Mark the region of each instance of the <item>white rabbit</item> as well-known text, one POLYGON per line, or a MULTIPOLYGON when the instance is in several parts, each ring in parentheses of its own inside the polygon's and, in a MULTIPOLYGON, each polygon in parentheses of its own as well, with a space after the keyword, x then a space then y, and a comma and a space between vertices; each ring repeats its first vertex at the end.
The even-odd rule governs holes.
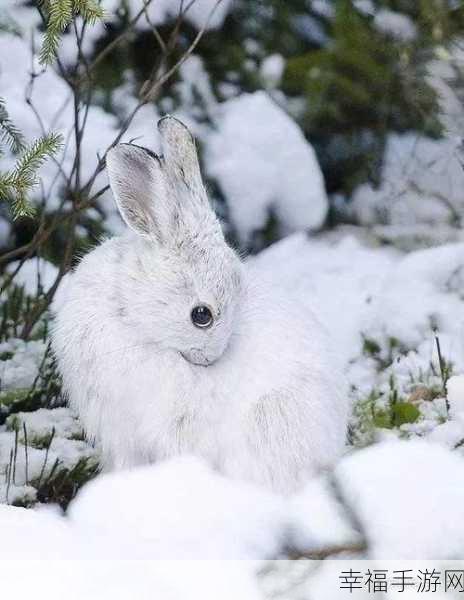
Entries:
POLYGON ((163 145, 162 158, 136 145, 121 144, 108 153, 107 166, 111 187, 121 214, 129 229, 124 235, 110 239, 85 256, 70 278, 56 309, 53 344, 70 402, 80 415, 88 436, 99 443, 106 468, 121 468, 156 461, 185 452, 200 456, 226 475, 263 484, 285 494, 299 487, 307 478, 333 462, 344 448, 347 420, 347 398, 340 373, 326 347, 326 333, 313 315, 290 298, 292 291, 271 289, 226 243, 219 222, 211 208, 201 178, 194 140, 185 125, 169 116, 158 123, 163 145))

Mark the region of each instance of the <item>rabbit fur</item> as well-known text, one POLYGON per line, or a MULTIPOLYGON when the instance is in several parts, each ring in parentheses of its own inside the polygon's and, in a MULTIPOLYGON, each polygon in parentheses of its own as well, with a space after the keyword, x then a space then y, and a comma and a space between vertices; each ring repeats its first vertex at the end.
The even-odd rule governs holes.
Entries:
POLYGON ((163 157, 132 144, 119 144, 107 154, 107 168, 113 195, 128 229, 123 235, 107 240, 83 258, 68 280, 55 304, 53 346, 70 404, 77 410, 89 438, 99 443, 105 468, 118 469, 157 461, 183 453, 197 455, 228 476, 265 485, 280 493, 289 493, 336 459, 344 448, 347 420, 347 403, 343 378, 328 347, 327 336, 317 319, 291 297, 291 290, 280 290, 264 281, 249 263, 244 263, 226 243, 218 219, 211 208, 201 178, 194 140, 186 127, 173 117, 166 117, 158 123, 162 141, 163 157), (209 307, 214 319, 209 328, 197 328, 191 321, 191 309, 199 304, 209 307))

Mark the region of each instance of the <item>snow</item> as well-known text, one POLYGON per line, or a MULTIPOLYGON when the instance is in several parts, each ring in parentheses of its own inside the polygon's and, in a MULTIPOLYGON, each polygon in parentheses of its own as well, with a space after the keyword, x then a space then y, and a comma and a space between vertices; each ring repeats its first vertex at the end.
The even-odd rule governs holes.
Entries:
MULTIPOLYGON (((380 411, 388 407, 393 385, 403 402, 410 402, 419 384, 427 386, 427 395, 433 394, 434 398, 419 402, 420 418, 414 423, 402 425, 400 429, 387 434, 409 437, 425 436, 451 449, 464 438, 464 422, 452 416, 448 422, 435 337, 439 338, 443 358, 453 365, 453 373, 464 373, 464 245, 459 243, 404 254, 389 247, 371 248, 357 229, 346 230, 315 238, 297 233, 273 245, 252 259, 256 268, 260 269, 277 285, 298 297, 310 307, 327 327, 345 367, 354 403, 365 402, 374 390, 377 396, 376 405, 380 411), (367 354, 364 348, 365 340, 372 340, 379 346, 379 354, 374 357, 367 354)), ((357 444, 364 445, 385 437, 387 430, 375 428, 366 433, 356 416, 354 423, 357 444)))
POLYGON ((67 408, 59 407, 52 410, 41 408, 33 412, 18 412, 8 418, 6 422, 12 429, 15 423, 19 428, 21 437, 23 436, 21 427, 25 426, 27 430, 29 438, 45 438, 51 435, 54 429, 57 436, 72 439, 83 439, 83 430, 75 415, 67 408))
POLYGON ((311 5, 311 9, 316 13, 327 18, 332 18, 334 15, 334 8, 333 3, 329 0, 313 0, 311 5))
MULTIPOLYGON (((275 101, 285 101, 276 92, 286 63, 279 53, 258 60, 262 48, 253 40, 247 40, 248 68, 258 73, 269 93, 242 94, 234 83, 220 89, 229 100, 218 103, 202 60, 194 54, 183 64, 175 88, 181 115, 204 146, 205 169, 224 195, 233 224, 243 245, 250 244, 254 232, 265 227, 272 213, 278 216, 285 238, 249 260, 280 287, 313 309, 331 333, 351 385, 351 399, 358 405, 375 392, 374 408, 388 410, 393 386, 401 400, 417 408, 420 418, 391 429, 377 426, 357 432, 355 445, 368 448, 352 448, 333 471, 310 481, 298 495, 286 500, 259 488, 230 481, 189 456, 130 472, 99 475, 83 488, 65 516, 56 507, 25 509, 0 504, 0 558, 26 559, 141 559, 140 566, 81 566, 84 577, 61 565, 56 571, 46 598, 61 598, 64 585, 70 598, 98 598, 152 597, 154 588, 162 598, 261 598, 249 564, 233 562, 281 556, 288 548, 305 552, 355 543, 367 537, 369 558, 449 558, 462 554, 464 531, 462 522, 464 429, 464 237, 451 222, 464 211, 461 131, 464 120, 462 106, 448 83, 455 64, 461 65, 463 55, 456 48, 430 65, 431 82, 440 95, 448 137, 437 141, 413 134, 389 135, 379 188, 366 184, 356 190, 350 210, 365 228, 345 227, 315 236, 305 232, 322 226, 329 206, 322 176, 313 148, 297 125, 275 101), (453 375, 444 385, 440 369, 435 334, 453 375), (190 559, 219 559, 214 568, 190 564, 190 559), (366 340, 378 344, 378 350, 366 352, 366 340), (157 567, 145 568, 143 560, 157 559, 157 567), (415 249, 430 242, 440 247, 415 249), (393 239, 397 248, 380 244, 393 239), (182 567, 169 560, 183 558, 182 567), (192 106, 199 97, 202 106, 192 106)), ((99 452, 84 440, 80 423, 68 408, 51 408, 8 415, 11 392, 19 394, 32 386, 38 375, 47 343, 12 339, 0 344, 0 502, 34 504, 37 500, 37 479, 48 476, 55 461, 69 470, 83 458, 97 464, 99 452), (17 440, 14 480, 7 483, 7 469, 17 440), (48 451, 42 446, 54 429, 54 438, 48 451), (27 431, 29 444, 26 453, 23 424, 27 431)), ((10 112, 30 141, 43 132, 23 95, 32 70, 37 74, 31 94, 47 130, 59 131, 70 140, 61 157, 65 174, 72 168, 74 147, 70 127, 72 110, 68 88, 51 68, 44 72, 30 53, 29 27, 37 21, 36 11, 7 2, 26 33, 23 39, 3 33, 0 40, 0 86, 10 112)), ((119 123, 135 106, 130 77, 113 95, 119 118, 94 105, 90 108, 82 155, 82 178, 91 176, 97 160, 116 135, 119 123)), ((418 35, 409 17, 385 9, 376 11, 372 1, 356 1, 357 9, 373 18, 377 29, 405 43, 418 35)), ((149 104, 138 112, 125 138, 157 150, 156 119, 171 106, 162 102, 157 107, 149 104)), ((42 258, 30 258, 15 279, 31 295, 51 287, 58 269, 42 258)), ((50 160, 41 170, 43 190, 38 186, 36 199, 51 192, 48 210, 60 205, 56 165, 50 160)), ((180 3, 164 0, 150 5, 151 17, 157 24, 177 13, 180 3)), ((186 15, 196 29, 203 27, 214 0, 199 0, 186 15)), ((107 231, 118 233, 123 227, 110 197, 102 197, 107 231)), ((208 27, 220 27, 233 3, 223 0, 208 27)), ((311 8, 329 18, 333 13, 332 2, 316 0, 311 8)), ((72 61, 71 36, 64 37, 62 51, 65 61, 72 61)), ((86 48, 105 30, 102 23, 89 31, 86 48)), ((9 236, 10 226, 0 218, 0 239, 9 236)), ((37 580, 23 582, 22 593, 31 584, 35 598, 37 580)), ((314 33, 312 20, 302 20, 299 25, 314 33)), ((103 3, 108 12, 116 8, 115 0, 103 3)), ((13 165, 13 156, 5 155, 3 164, 13 165)), ((13 273, 19 263, 11 263, 6 272, 13 273)), ((353 424, 360 425, 362 415, 355 414, 353 424)), ((142 4, 131 0, 132 13, 142 4)), ((107 182, 102 174, 97 185, 107 182)))
POLYGON ((225 479, 196 459, 185 457, 131 471, 102 475, 82 489, 65 516, 51 507, 28 510, 0 505, 0 526, 4 543, 0 544, 0 558, 92 559, 185 560, 204 559, 215 560, 228 559, 250 561, 281 556, 286 548, 309 551, 359 542, 364 538, 368 544, 367 557, 373 559, 445 559, 459 556, 464 542, 464 526, 460 517, 464 491, 461 481, 464 474, 464 458, 438 445, 422 441, 389 441, 349 454, 336 467, 330 484, 323 478, 310 482, 304 491, 294 498, 284 499, 252 486, 225 479), (440 485, 432 485, 439 473, 440 485), (359 532, 354 527, 353 522, 359 523, 359 532))
MULTIPOLYGON (((437 327, 443 356, 454 364, 454 374, 464 373, 464 244, 459 243, 406 253, 387 247, 373 247, 370 239, 357 228, 342 229, 316 237, 297 232, 249 259, 265 276, 312 308, 328 328, 342 357, 355 401, 364 398, 375 388, 379 395, 378 406, 387 406, 392 376, 401 397, 412 398, 420 383, 426 390, 414 400, 422 416, 416 421, 391 430, 376 428, 374 439, 360 438, 360 446, 375 440, 377 444, 365 450, 356 449, 336 466, 335 481, 330 474, 309 482, 299 495, 286 501, 263 490, 229 481, 190 457, 129 473, 99 476, 72 502, 66 522, 76 540, 87 537, 96 556, 133 557, 146 559, 201 558, 255 559, 278 556, 287 547, 305 550, 356 543, 360 538, 348 513, 354 510, 373 546, 369 557, 425 556, 451 556, 461 542, 462 530, 458 527, 452 540, 442 544, 433 524, 437 545, 432 547, 433 535, 416 531, 441 502, 455 518, 454 505, 462 501, 458 475, 462 465, 462 449, 452 450, 464 440, 463 375, 448 380, 449 419, 443 392, 433 327, 437 327), (401 351, 380 371, 376 358, 364 354, 363 336, 379 343, 381 359, 387 360, 389 339, 397 338, 401 351), (405 550, 403 531, 411 514, 404 506, 415 506, 412 550, 405 550), (340 501, 334 494, 334 482, 344 492, 340 501), (428 389, 439 389, 439 395, 427 400, 428 389), (435 473, 440 472, 440 485, 430 485, 435 473), (389 510, 397 522, 396 530, 390 521, 389 510), (102 549, 91 535, 105 541, 102 549), (395 441, 403 436, 408 442, 395 441)), ((29 439, 45 437, 54 425, 56 434, 50 450, 48 464, 59 458, 69 469, 81 457, 97 457, 94 450, 79 438, 80 428, 66 408, 11 416, 0 431, 0 480, 14 445, 13 421, 26 423, 29 439)), ((0 363, 3 390, 29 386, 36 376, 45 347, 43 343, 14 340, 0 346, 0 351, 14 355, 0 363)), ((9 502, 26 497, 34 501, 35 488, 21 486, 38 477, 46 456, 43 448, 29 447, 28 482, 25 474, 24 449, 20 444, 15 485, 9 487, 9 502)), ((438 524, 449 531, 451 516, 440 516, 438 524)), ((7 490, 2 484, 0 493, 4 499, 7 490)))
MULTIPOLYGON (((216 110, 217 102, 211 87, 209 75, 206 71, 202 60, 199 56, 191 55, 183 64, 180 69, 180 80, 176 85, 176 91, 178 91, 182 106, 187 107, 194 107, 198 110, 202 110, 195 106, 195 96, 200 98, 208 114, 212 114, 216 110)), ((185 116, 181 113, 180 118, 186 122, 194 135, 198 135, 202 130, 199 126, 198 121, 201 114, 192 113, 185 116)))
POLYGON ((10 561, 2 576, 2 589, 8 597, 24 600, 33 597, 39 600, 62 600, 64 591, 68 600, 126 600, 131 597, 140 600, 152 600, 154 596, 167 600, 189 599, 194 600, 237 600, 264 600, 252 575, 252 565, 242 561, 162 561, 74 560, 64 561, 54 557, 46 562, 35 559, 10 561), (24 577, 26 571, 28 576, 24 577))
POLYGON ((417 36, 417 30, 415 24, 409 16, 398 12, 386 9, 380 9, 375 13, 374 22, 374 26, 381 32, 389 35, 402 42, 412 42, 417 36))
POLYGON ((239 97, 223 103, 216 121, 217 130, 207 138, 205 165, 210 176, 218 180, 220 186, 227 199, 231 219, 243 243, 249 242, 253 232, 264 228, 272 211, 276 213, 285 233, 305 229, 314 229, 321 226, 327 214, 328 203, 321 171, 314 151, 295 122, 264 92, 256 92, 252 94, 243 94, 239 97))
POLYGON ((67 515, 41 507, 29 510, 0 506, 0 528, 4 534, 15 538, 15 545, 0 544, 0 559, 23 554, 24 559, 37 556, 38 544, 43 543, 43 558, 63 557, 68 558, 171 559, 235 559, 246 560, 259 559, 276 555, 284 545, 290 519, 283 499, 264 490, 229 480, 215 473, 197 459, 183 457, 155 465, 126 472, 102 475, 85 486, 72 503, 67 515), (43 536, 42 525, 63 536, 60 542, 43 536), (35 524, 38 529, 36 541, 34 530, 29 530, 28 523, 35 524), (29 534, 31 543, 25 543, 29 534))
MULTIPOLYGON (((7 108, 13 121, 21 124, 21 128, 27 140, 31 141, 51 131, 62 134, 64 142, 63 149, 57 155, 57 159, 61 164, 61 173, 55 162, 48 160, 40 170, 41 186, 36 188, 36 201, 43 194, 48 197, 47 210, 54 210, 61 204, 57 189, 57 183, 71 172, 74 160, 75 144, 72 134, 73 111, 70 92, 65 82, 50 68, 45 70, 38 65, 37 56, 31 56, 30 42, 27 34, 22 38, 3 33, 0 37, 0 57, 8 56, 8 60, 0 60, 0 84, 7 108), (30 90, 30 100, 42 119, 40 123, 29 104, 25 95, 30 79, 31 68, 35 75, 30 90)), ((85 181, 92 175, 97 163, 97 154, 103 154, 116 135, 118 122, 116 117, 105 112, 99 106, 91 106, 87 115, 88 122, 82 142, 82 177, 85 181)), ((1 159, 6 168, 14 165, 14 157, 7 154, 1 159)))
MULTIPOLYGON (((15 412, 6 418, 5 424, 0 426, 0 502, 12 504, 35 504, 37 491, 53 472, 57 475, 62 470, 71 470, 81 461, 85 461, 89 469, 98 463, 98 452, 84 440, 83 430, 75 415, 67 408, 58 408, 48 409, 42 408, 32 412, 15 412)), ((12 364, 6 365, 5 372, 16 376, 14 390, 19 388, 21 373, 15 372, 12 364)), ((25 373, 34 373, 37 365, 23 361, 21 365, 25 373)), ((0 366, 13 360, 20 360, 26 353, 16 352, 12 360, 0 362, 0 366)), ((31 386, 35 377, 35 373, 33 378, 29 375, 28 385, 22 385, 26 389, 31 386)), ((39 342, 29 342, 28 347, 39 342)), ((0 393, 0 408, 2 405, 2 397, 0 393)), ((34 356, 40 356, 37 351, 34 356)), ((8 403, 4 409, 9 409, 8 403)))
POLYGON ((276 53, 267 56, 262 62, 260 68, 260 75, 267 88, 273 88, 278 86, 281 80, 285 67, 285 60, 282 55, 276 53))
POLYGON ((461 517, 464 498, 464 459, 437 445, 420 441, 399 442, 394 441, 373 446, 361 452, 356 452, 344 459, 334 472, 343 497, 354 512, 364 531, 370 546, 370 559, 450 559, 460 557, 464 546, 464 523, 461 517))
POLYGON ((8 264, 6 271, 10 275, 16 273, 14 279, 16 286, 23 286, 24 290, 27 295, 34 296, 41 290, 46 293, 54 283, 58 274, 58 269, 50 262, 38 257, 25 260, 21 265, 20 261, 14 261, 8 264))
MULTIPOLYGON (((464 321, 462 317, 463 299, 460 293, 464 287, 463 273, 464 269, 464 244, 452 244, 418 251, 405 256, 385 283, 377 298, 373 299, 372 305, 374 314, 373 319, 378 322, 381 318, 385 324, 388 335, 403 340, 408 347, 413 347, 419 344, 431 330, 431 318, 440 332, 454 334, 463 331, 464 321)), ((464 346, 460 343, 455 350, 463 352, 464 346)))
POLYGON ((367 183, 360 186, 354 193, 352 207, 354 214, 361 224, 368 225, 379 223, 398 225, 414 225, 422 222, 436 229, 436 224, 451 223, 455 213, 462 213, 463 205, 461 190, 464 184, 464 172, 460 162, 459 139, 453 138, 434 140, 410 133, 401 135, 392 133, 388 138, 381 177, 381 186, 376 189, 367 183))
POLYGON ((94 465, 98 460, 95 451, 85 442, 77 440, 71 440, 57 437, 53 439, 50 449, 47 454, 46 449, 33 447, 34 437, 28 445, 26 454, 25 445, 19 443, 15 463, 14 480, 11 474, 9 483, 5 466, 9 464, 10 453, 15 447, 15 434, 11 432, 0 431, 0 455, 1 459, 0 466, 0 503, 24 505, 28 498, 32 498, 32 503, 36 501, 36 493, 40 483, 45 483, 52 472, 54 465, 59 460, 53 473, 57 474, 64 469, 68 471, 74 468, 81 459, 93 460, 94 465))
POLYGON ((319 319, 327 326, 334 341, 346 364, 359 352, 362 341, 360 335, 366 315, 370 309, 370 299, 378 294, 383 281, 387 279, 396 267, 400 253, 388 248, 368 248, 353 236, 346 235, 336 239, 311 238, 301 232, 288 237, 266 249, 252 259, 257 267, 283 289, 289 290, 314 310, 319 319))
POLYGON ((282 500, 259 488, 234 482, 213 472, 197 459, 184 457, 128 472, 101 476, 86 486, 72 505, 68 516, 76 530, 96 532, 100 537, 114 536, 116 530, 118 539, 114 541, 128 558, 191 559, 254 559, 273 556, 280 548, 286 532, 287 518, 282 500), (111 508, 107 506, 111 495, 111 508))
POLYGON ((2 594, 21 600, 32 597, 42 600, 62 600, 64 591, 69 600, 124 600, 128 598, 152 599, 154 593, 165 600, 177 600, 182 597, 194 600, 215 600, 219 597, 225 600, 259 600, 261 596, 253 577, 254 565, 245 561, 214 561, 122 560, 112 544, 119 546, 117 523, 113 536, 107 539, 100 538, 91 530, 77 531, 70 522, 53 509, 30 510, 0 505, 0 528, 2 532, 2 543, 0 547, 0 559, 4 565, 8 559, 8 569, 2 569, 2 594))
POLYGON ((375 7, 372 1, 373 0, 354 0, 353 4, 357 10, 363 14, 368 15, 373 15, 375 12, 375 7))
POLYGON ((311 549, 316 551, 324 548, 342 546, 359 540, 359 534, 354 528, 347 515, 345 510, 334 494, 334 490, 328 477, 324 476, 309 482, 302 491, 289 500, 289 511, 293 519, 290 537, 296 549, 304 550, 311 549))
MULTIPOLYGON (((0 374, 1 390, 18 389, 23 388, 27 389, 31 387, 38 373, 46 347, 45 343, 40 341, 32 341, 26 342, 20 339, 12 338, 7 341, 0 343, 0 354, 12 354, 11 358, 0 361, 0 374)), ((1 403, 1 394, 0 396, 0 405, 1 403)))
MULTIPOLYGON (((205 27, 208 29, 218 29, 223 23, 231 6, 232 0, 196 0, 192 3, 183 2, 180 0, 158 0, 150 4, 147 10, 151 22, 158 24, 165 22, 169 18, 177 18, 182 5, 184 10, 187 8, 185 15, 186 20, 199 30, 205 27)), ((143 5, 141 0, 130 0, 129 4, 132 10, 132 14, 137 14, 143 5)), ((109 0, 109 4, 105 7, 108 13, 113 12, 119 3, 114 0, 109 0)), ((148 23, 144 23, 143 19, 141 26, 148 27, 148 23)))
POLYGON ((448 396, 447 396, 450 408, 450 416, 455 417, 464 416, 464 375, 460 375, 451 377, 447 382, 447 388, 448 396))
MULTIPOLYGON (((189 9, 186 14, 186 18, 198 29, 202 29, 208 23, 207 27, 209 29, 218 29, 223 23, 232 5, 232 0, 221 0, 208 22, 208 18, 215 7, 217 0, 196 0, 189 9)), ((176 10, 169 8, 170 14, 176 15, 176 10)), ((168 4, 170 7, 174 4, 172 0, 168 0, 168 4)))
MULTIPOLYGON (((31 559, 35 558, 48 559, 58 559, 63 557, 62 551, 66 548, 68 558, 75 558, 76 554, 73 545, 67 543, 70 537, 70 531, 69 524, 53 509, 36 511, 23 508, 0 505, 0 528, 2 532, 2 544, 0 544, 0 559, 31 559)), ((75 546, 80 544, 76 535, 75 546)))

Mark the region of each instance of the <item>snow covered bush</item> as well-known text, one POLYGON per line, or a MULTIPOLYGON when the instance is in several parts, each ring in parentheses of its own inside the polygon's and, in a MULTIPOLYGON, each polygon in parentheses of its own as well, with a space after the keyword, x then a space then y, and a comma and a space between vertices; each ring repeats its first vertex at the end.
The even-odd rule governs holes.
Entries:
POLYGON ((364 184, 357 189, 353 196, 352 207, 358 221, 364 225, 382 224, 411 230, 418 225, 426 225, 435 230, 437 223, 447 226, 460 225, 464 209, 461 190, 464 184, 464 173, 461 162, 460 142, 456 139, 433 140, 412 134, 406 134, 401 136, 393 135, 388 138, 382 169, 380 187, 364 184))
POLYGON ((220 187, 228 202, 230 219, 238 234, 240 242, 246 247, 252 239, 252 234, 264 231, 272 219, 281 236, 302 229, 320 229, 325 219, 329 208, 322 174, 313 149, 295 123, 264 91, 251 95, 244 94, 220 105, 217 120, 217 129, 208 137, 205 160, 208 173, 218 181, 220 187))

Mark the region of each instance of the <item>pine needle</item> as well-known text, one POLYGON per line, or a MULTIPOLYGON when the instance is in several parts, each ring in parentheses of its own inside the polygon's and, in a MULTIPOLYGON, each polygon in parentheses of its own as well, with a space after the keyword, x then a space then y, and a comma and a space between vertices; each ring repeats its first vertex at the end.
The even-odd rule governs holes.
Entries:
POLYGON ((44 40, 39 59, 42 64, 50 64, 55 59, 62 34, 77 16, 81 16, 85 21, 92 25, 104 16, 104 11, 95 0, 42 0, 41 3, 48 15, 46 30, 44 40))
POLYGON ((6 143, 14 153, 18 153, 23 150, 25 145, 23 135, 11 120, 5 106, 5 102, 3 98, 0 98, 0 142, 6 143))
POLYGON ((31 190, 38 182, 37 172, 46 159, 54 155, 60 147, 62 142, 61 136, 57 134, 51 134, 40 138, 26 148, 18 159, 13 170, 0 175, 0 199, 8 201, 11 205, 14 219, 25 216, 32 216, 35 210, 28 200, 28 196, 31 190))

